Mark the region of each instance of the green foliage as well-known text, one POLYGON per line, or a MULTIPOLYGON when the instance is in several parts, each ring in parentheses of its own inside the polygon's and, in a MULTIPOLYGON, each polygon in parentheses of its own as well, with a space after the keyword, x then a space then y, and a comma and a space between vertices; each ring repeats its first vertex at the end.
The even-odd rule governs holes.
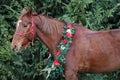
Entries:
MULTIPOLYGON (((67 21, 72 20, 73 23, 78 23, 90 29, 95 30, 105 30, 109 29, 120 28, 120 0, 1 0, 0 3, 0 80, 45 80, 46 75, 42 74, 45 72, 40 71, 45 67, 46 57, 47 56, 46 54, 48 49, 37 39, 35 41, 35 46, 33 47, 31 46, 27 49, 18 54, 11 52, 10 47, 10 43, 15 30, 16 21, 17 21, 22 9, 24 8, 28 9, 30 5, 31 6, 32 6, 37 13, 41 13, 45 11, 47 16, 51 16, 58 19, 59 20, 63 20, 67 21)), ((112 73, 106 74, 97 74, 99 75, 93 74, 82 74, 78 75, 80 80, 120 80, 120 72, 119 70, 117 71, 112 73)), ((56 80, 65 80, 60 78, 56 80)), ((53 79, 48 79, 51 80, 53 79)))

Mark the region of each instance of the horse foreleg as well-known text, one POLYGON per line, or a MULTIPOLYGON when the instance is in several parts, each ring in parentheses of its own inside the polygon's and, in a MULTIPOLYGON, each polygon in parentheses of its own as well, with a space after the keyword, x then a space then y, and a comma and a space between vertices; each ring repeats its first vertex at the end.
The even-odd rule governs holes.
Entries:
POLYGON ((65 80, 78 80, 77 76, 77 72, 70 70, 66 70, 65 73, 65 80))

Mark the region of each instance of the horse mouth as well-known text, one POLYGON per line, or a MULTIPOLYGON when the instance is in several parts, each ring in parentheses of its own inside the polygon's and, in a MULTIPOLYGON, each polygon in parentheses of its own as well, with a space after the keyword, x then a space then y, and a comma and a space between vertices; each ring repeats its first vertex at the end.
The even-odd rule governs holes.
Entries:
POLYGON ((11 46, 11 50, 16 53, 20 53, 25 47, 25 49, 28 48, 28 47, 30 43, 31 42, 26 42, 28 43, 20 44, 22 43, 16 44, 12 44, 11 46))

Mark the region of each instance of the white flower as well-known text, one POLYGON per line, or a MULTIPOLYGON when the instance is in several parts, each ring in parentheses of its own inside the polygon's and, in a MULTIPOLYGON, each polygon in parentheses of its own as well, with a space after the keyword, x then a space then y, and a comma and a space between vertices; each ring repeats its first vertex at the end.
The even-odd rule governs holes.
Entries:
POLYGON ((72 33, 71 30, 72 29, 67 29, 67 31, 65 32, 72 33))
POLYGON ((62 44, 61 49, 62 50, 66 49, 65 48, 62 44))

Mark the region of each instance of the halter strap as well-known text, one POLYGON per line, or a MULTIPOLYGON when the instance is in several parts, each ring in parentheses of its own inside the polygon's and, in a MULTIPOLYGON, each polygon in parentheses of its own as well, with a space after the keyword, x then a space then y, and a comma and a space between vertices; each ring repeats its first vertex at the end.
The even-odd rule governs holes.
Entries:
POLYGON ((35 25, 34 27, 33 16, 32 18, 32 24, 30 28, 30 31, 28 31, 32 34, 33 38, 35 36, 34 29, 35 25))
MULTIPOLYGON (((36 37, 35 36, 34 29, 35 25, 34 27, 33 16, 32 19, 32 24, 28 32, 25 34, 15 32, 15 36, 16 35, 24 39, 26 34, 30 34, 28 33, 32 34, 32 38, 36 37)), ((32 45, 34 45, 34 39, 32 39, 32 45)))

